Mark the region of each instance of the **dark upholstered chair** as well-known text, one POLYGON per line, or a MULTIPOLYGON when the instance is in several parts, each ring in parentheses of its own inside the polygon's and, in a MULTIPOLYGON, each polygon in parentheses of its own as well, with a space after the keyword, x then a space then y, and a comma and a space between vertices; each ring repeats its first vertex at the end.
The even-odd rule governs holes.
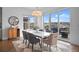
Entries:
POLYGON ((22 31, 24 40, 23 39, 23 44, 26 39, 25 45, 26 44, 28 39, 29 39, 28 36, 28 35, 26 31, 22 31))
POLYGON ((68 38, 68 33, 65 32, 61 32, 62 38, 68 38))
POLYGON ((53 31, 53 33, 57 33, 58 31, 58 29, 56 28, 51 28, 51 31, 53 31))
POLYGON ((40 45, 40 39, 36 38, 36 36, 30 33, 28 33, 29 37, 29 38, 28 42, 29 40, 28 48, 31 43, 32 45, 32 51, 35 49, 33 48, 35 43, 36 44, 39 43, 40 45))
POLYGON ((45 31, 43 29, 39 29, 39 31, 45 31))

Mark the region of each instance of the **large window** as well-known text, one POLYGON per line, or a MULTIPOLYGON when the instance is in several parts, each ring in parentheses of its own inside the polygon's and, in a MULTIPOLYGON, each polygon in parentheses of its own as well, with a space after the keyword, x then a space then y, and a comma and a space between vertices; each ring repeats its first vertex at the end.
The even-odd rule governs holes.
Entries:
POLYGON ((31 16, 29 16, 29 17, 30 29, 33 29, 34 27, 35 21, 35 17, 31 16))
POLYGON ((48 15, 44 15, 44 19, 43 17, 44 23, 44 29, 47 30, 49 29, 49 13, 48 15))
POLYGON ((70 29, 70 12, 68 8, 66 8, 61 10, 60 10, 54 13, 48 14, 49 15, 44 15, 44 28, 47 29, 45 30, 50 29, 52 33, 53 31, 54 33, 58 32, 59 33, 59 37, 61 37, 61 39, 65 38, 67 42, 67 39, 69 39, 70 29), (50 20, 51 20, 51 21, 50 22, 50 20))
POLYGON ((63 40, 65 38, 67 39, 65 41, 69 41, 67 40, 69 38, 70 26, 70 13, 69 9, 64 9, 59 11, 55 13, 52 13, 51 16, 51 31, 56 32, 60 33, 59 34, 59 37, 63 40))
POLYGON ((58 32, 58 14, 56 13, 52 14, 51 15, 51 31, 55 33, 56 32, 58 32))
POLYGON ((60 11, 59 12, 59 20, 60 24, 59 29, 60 29, 60 33, 62 40, 65 38, 67 39, 64 41, 68 41, 69 40, 70 28, 70 13, 69 9, 64 9, 60 11))

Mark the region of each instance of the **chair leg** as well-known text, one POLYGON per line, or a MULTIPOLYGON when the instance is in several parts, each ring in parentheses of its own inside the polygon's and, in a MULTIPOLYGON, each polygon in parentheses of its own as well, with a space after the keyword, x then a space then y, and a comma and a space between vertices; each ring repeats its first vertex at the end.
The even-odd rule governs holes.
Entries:
POLYGON ((26 39, 25 46, 27 44, 27 40, 26 39))
POLYGON ((28 43, 28 49, 30 44, 31 43, 28 43))
POLYGON ((49 52, 51 52, 51 45, 49 45, 49 52))
POLYGON ((57 45, 55 46, 56 48, 56 52, 57 50, 57 45))
POLYGON ((41 43, 39 41, 40 48, 42 48, 41 43))
POLYGON ((48 43, 47 46, 48 48, 48 43))
POLYGON ((23 42, 24 44, 24 39, 23 42))
POLYGON ((32 52, 33 50, 34 44, 32 44, 32 52))

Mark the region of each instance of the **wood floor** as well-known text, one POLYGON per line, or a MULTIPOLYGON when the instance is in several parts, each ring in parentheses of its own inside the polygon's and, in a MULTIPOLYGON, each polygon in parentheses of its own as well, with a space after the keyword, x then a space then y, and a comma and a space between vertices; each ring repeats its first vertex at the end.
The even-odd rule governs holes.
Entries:
POLYGON ((0 52, 11 52, 9 51, 15 52, 16 51, 14 47, 13 46, 12 41, 16 39, 10 39, 8 40, 0 41, 0 52))
MULTIPOLYGON (((15 48, 13 46, 12 41, 16 40, 18 39, 10 39, 8 40, 0 41, 0 52, 16 52, 15 48)), ((58 46, 61 48, 69 49, 71 52, 79 52, 79 46, 73 45, 72 45, 69 43, 61 41, 58 41, 58 46), (70 47, 67 47, 68 46, 70 47)), ((66 50, 66 52, 67 52, 67 51, 66 50)))

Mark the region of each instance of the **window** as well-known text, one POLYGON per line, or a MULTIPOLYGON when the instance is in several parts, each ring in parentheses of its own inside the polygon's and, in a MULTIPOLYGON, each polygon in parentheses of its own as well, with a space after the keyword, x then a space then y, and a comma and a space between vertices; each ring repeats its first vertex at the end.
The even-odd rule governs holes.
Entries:
POLYGON ((34 27, 35 21, 35 17, 31 16, 29 16, 29 17, 30 29, 33 29, 34 27))
POLYGON ((45 30, 49 29, 49 13, 48 15, 44 15, 44 28, 45 30))
MULTIPOLYGON (((70 33, 70 12, 68 8, 66 8, 62 10, 60 10, 54 13, 51 13, 52 14, 44 15, 44 28, 46 31, 48 29, 51 30, 51 32, 53 32, 56 33, 57 32, 59 33, 59 37, 61 37, 61 39, 66 38, 67 39, 69 38, 69 33, 70 33), (51 17, 51 19, 50 18, 51 17), (52 20, 50 21, 50 20, 52 20)), ((67 41, 67 40, 66 41, 67 41)))
POLYGON ((69 9, 64 9, 60 11, 59 12, 59 18, 60 26, 59 26, 61 38, 64 39, 62 38, 66 38, 65 41, 68 41, 70 30, 70 13, 69 9))
MULTIPOLYGON (((52 13, 51 16, 51 31, 56 32, 60 33, 59 34, 60 37, 61 35, 61 39, 65 38, 68 39, 69 35, 70 30, 69 32, 70 28, 70 12, 68 8, 61 10, 55 13, 52 13)), ((66 39, 65 41, 67 41, 66 39)))
POLYGON ((51 15, 51 31, 55 33, 56 32, 58 32, 58 14, 56 13, 52 14, 51 15))

